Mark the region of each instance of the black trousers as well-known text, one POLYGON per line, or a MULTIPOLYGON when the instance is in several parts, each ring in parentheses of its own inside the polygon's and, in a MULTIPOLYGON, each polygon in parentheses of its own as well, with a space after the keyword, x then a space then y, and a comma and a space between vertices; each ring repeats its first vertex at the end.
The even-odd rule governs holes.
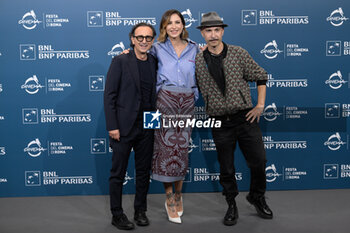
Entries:
POLYGON ((238 189, 235 174, 234 157, 234 153, 237 141, 250 170, 251 177, 250 188, 250 195, 257 197, 264 195, 266 188, 266 175, 265 171, 266 163, 266 156, 260 128, 257 122, 250 123, 245 120, 245 115, 247 111, 232 116, 218 117, 214 117, 222 121, 222 128, 213 128, 212 131, 213 138, 215 143, 218 156, 218 160, 220 165, 220 183, 223 187, 223 193, 226 197, 226 199, 232 199, 238 195, 238 189))
POLYGON ((136 191, 134 203, 134 207, 135 211, 147 211, 147 194, 149 186, 150 174, 153 152, 154 131, 149 129, 143 129, 143 123, 141 120, 137 120, 128 136, 120 137, 120 142, 110 138, 110 144, 113 150, 112 165, 109 181, 110 195, 110 204, 112 215, 117 216, 123 214, 122 201, 122 192, 125 175, 127 170, 128 162, 132 147, 134 149, 135 157, 135 166, 136 174, 135 178, 136 184, 136 191))

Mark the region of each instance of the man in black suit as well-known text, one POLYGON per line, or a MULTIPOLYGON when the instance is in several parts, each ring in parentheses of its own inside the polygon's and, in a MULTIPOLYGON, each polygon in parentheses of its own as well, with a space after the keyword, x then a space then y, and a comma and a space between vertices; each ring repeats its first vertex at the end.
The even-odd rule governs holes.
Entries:
POLYGON ((109 181, 110 185, 110 201, 112 216, 113 214, 112 222, 118 229, 129 230, 134 228, 134 224, 129 221, 122 208, 122 188, 132 147, 135 153, 136 187, 136 191, 134 203, 134 219, 137 225, 142 226, 148 225, 149 221, 145 213, 147 209, 147 194, 149 185, 152 155, 153 153, 153 130, 147 129, 143 129, 143 111, 153 111, 155 108, 156 92, 156 69, 157 63, 155 58, 146 52, 151 48, 156 34, 154 28, 150 25, 145 23, 141 23, 134 26, 129 35, 133 49, 129 53, 114 57, 108 71, 104 95, 104 106, 106 122, 106 126, 110 137, 110 144, 113 150, 112 165, 110 177, 109 181))

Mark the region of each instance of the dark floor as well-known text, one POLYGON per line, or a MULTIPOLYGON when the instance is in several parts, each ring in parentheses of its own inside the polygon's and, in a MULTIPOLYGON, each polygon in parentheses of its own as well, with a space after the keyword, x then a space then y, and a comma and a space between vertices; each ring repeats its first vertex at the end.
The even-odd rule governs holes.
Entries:
MULTIPOLYGON (((227 208, 224 199, 220 193, 198 193, 184 194, 184 214, 182 218, 183 224, 175 224, 167 221, 166 214, 164 207, 165 196, 160 194, 153 194, 148 196, 148 210, 147 214, 151 222, 150 226, 144 227, 138 227, 132 232, 164 232, 168 233, 177 232, 220 233, 224 232, 251 233, 259 232, 274 233, 324 233, 350 232, 350 188, 340 190, 278 191, 271 191, 267 193, 267 201, 274 213, 274 220, 265 220, 258 217, 255 211, 245 200, 246 193, 242 193, 236 198, 239 211, 239 219, 237 225, 229 227, 223 225, 222 220, 227 208)), ((110 224, 111 216, 109 209, 109 196, 61 196, 57 197, 4 198, 0 198, 0 233, 107 233, 121 231, 110 224)), ((133 215, 133 195, 125 195, 123 199, 124 209, 130 219, 133 215)))

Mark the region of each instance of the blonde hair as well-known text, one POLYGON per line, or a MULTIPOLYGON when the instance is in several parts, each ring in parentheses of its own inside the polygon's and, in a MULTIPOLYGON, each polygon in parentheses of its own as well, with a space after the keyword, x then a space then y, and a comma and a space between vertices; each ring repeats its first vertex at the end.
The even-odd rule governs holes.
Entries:
POLYGON ((183 30, 179 37, 182 39, 187 39, 188 37, 188 32, 185 27, 185 21, 183 16, 179 11, 175 9, 172 9, 165 12, 162 17, 159 30, 160 31, 159 36, 157 40, 160 42, 165 42, 168 36, 166 32, 166 28, 169 23, 170 19, 173 14, 175 14, 179 16, 182 22, 183 26, 183 30))

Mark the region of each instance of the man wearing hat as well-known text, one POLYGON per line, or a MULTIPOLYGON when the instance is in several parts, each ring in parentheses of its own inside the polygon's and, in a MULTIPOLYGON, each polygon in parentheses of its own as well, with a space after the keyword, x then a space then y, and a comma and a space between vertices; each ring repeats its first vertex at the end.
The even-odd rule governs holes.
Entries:
POLYGON ((221 128, 212 128, 212 134, 216 146, 220 168, 220 183, 223 187, 223 195, 225 195, 228 205, 228 209, 224 218, 224 225, 232 225, 236 224, 238 217, 238 213, 235 198, 238 194, 238 190, 235 176, 234 157, 234 152, 237 141, 250 169, 251 178, 250 189, 247 199, 250 204, 254 205, 259 216, 266 219, 271 219, 273 215, 265 200, 266 182, 266 176, 265 172, 266 162, 266 158, 264 146, 262 139, 262 134, 258 124, 260 116, 263 111, 265 103, 267 75, 266 71, 257 64, 251 57, 246 50, 238 46, 225 44, 222 40, 224 29, 227 26, 216 12, 210 12, 202 15, 201 25, 197 27, 200 31, 208 46, 205 50, 197 54, 196 59, 196 73, 197 83, 204 100, 207 114, 222 122, 221 128), (248 82, 257 82, 258 97, 257 105, 253 108, 248 82))

